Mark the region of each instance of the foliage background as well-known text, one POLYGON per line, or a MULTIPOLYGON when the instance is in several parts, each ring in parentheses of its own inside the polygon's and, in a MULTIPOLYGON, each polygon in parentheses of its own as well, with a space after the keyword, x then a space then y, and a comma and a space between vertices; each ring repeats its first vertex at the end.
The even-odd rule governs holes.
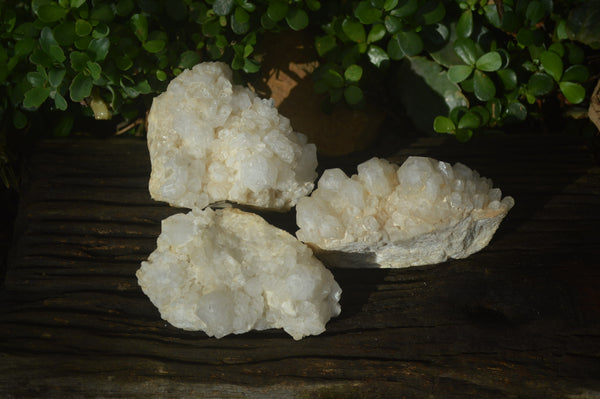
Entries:
POLYGON ((315 0, 87 0, 11 0, 0 3, 0 177, 5 185, 15 185, 16 177, 10 166, 20 149, 38 136, 68 136, 85 129, 110 134, 143 134, 145 116, 153 97, 164 90, 171 79, 200 61, 221 60, 230 64, 239 82, 251 80, 261 68, 260 42, 265 33, 286 30, 310 30, 321 65, 314 73, 315 90, 322 94, 325 113, 340 101, 358 109, 381 98, 381 90, 411 117, 421 131, 454 134, 461 141, 481 132, 496 130, 511 123, 539 130, 563 128, 595 134, 596 130, 586 122, 585 111, 593 85, 598 78, 600 38, 600 1, 504 0, 377 0, 322 2, 315 0), (93 118, 109 122, 87 123, 93 118))

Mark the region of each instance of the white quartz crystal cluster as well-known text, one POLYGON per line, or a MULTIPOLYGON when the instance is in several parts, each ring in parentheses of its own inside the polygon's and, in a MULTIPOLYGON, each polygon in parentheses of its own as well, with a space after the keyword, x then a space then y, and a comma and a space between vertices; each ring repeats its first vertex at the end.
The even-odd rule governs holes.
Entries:
POLYGON ((297 206, 298 238, 312 247, 320 259, 333 266, 350 267, 402 267, 438 263, 450 258, 464 258, 486 246, 504 217, 514 204, 513 197, 502 198, 501 189, 493 188, 491 180, 483 177, 463 164, 458 163, 453 166, 445 162, 423 157, 409 157, 400 167, 385 160, 374 158, 358 166, 358 173, 349 178, 341 169, 326 170, 318 182, 318 187, 310 197, 301 198, 297 206))
POLYGON ((196 65, 193 69, 184 71, 170 83, 166 91, 154 99, 148 118, 148 144, 152 168, 149 187, 152 198, 161 201, 165 201, 175 206, 200 209, 218 201, 228 201, 250 205, 259 208, 284 211, 295 205, 298 199, 311 193, 316 176, 316 149, 314 144, 308 144, 306 136, 293 131, 288 119, 279 114, 272 100, 262 99, 247 88, 232 84, 230 68, 226 64, 217 62, 207 62, 196 65))
POLYGON ((327 321, 340 313, 339 301, 341 290, 332 275, 304 244, 288 233, 270 225, 258 215, 231 208, 214 210, 207 206, 224 201, 277 211, 288 210, 313 189, 317 163, 315 145, 306 143, 306 136, 293 132, 288 119, 279 115, 271 100, 260 99, 248 89, 231 84, 231 70, 224 63, 203 63, 181 74, 170 83, 166 92, 155 98, 148 119, 148 144, 152 168, 149 188, 152 198, 192 210, 186 214, 176 214, 164 220, 156 249, 137 271, 138 283, 166 321, 177 327, 189 330, 200 330, 219 338, 231 333, 243 333, 253 329, 282 328, 295 339, 324 332, 327 321))
POLYGON ((185 214, 177 214, 163 220, 157 248, 137 272, 138 281, 144 292, 159 310, 162 317, 174 326, 188 330, 204 330, 208 335, 219 338, 231 333, 239 334, 253 329, 282 328, 295 339, 322 333, 328 320, 340 313, 339 301, 341 290, 331 274, 313 255, 312 251, 290 234, 269 224, 259 216, 232 208, 195 210, 185 214))

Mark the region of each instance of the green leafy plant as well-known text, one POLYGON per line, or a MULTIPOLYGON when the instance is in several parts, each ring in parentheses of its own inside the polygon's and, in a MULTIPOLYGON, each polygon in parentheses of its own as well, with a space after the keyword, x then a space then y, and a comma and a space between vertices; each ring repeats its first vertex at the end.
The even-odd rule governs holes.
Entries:
POLYGON ((326 3, 315 0, 111 0, 11 0, 0 3, 0 176, 6 184, 12 179, 7 171, 12 141, 23 140, 24 132, 47 131, 56 136, 68 135, 82 116, 119 120, 118 133, 141 133, 152 98, 164 90, 171 79, 200 61, 219 60, 229 63, 240 79, 260 71, 260 41, 265 33, 286 30, 311 30, 320 65, 313 75, 316 91, 323 94, 325 110, 340 102, 359 108, 378 99, 383 89, 414 115, 431 110, 432 115, 420 116, 422 130, 451 134, 465 141, 480 131, 543 117, 548 104, 564 109, 588 102, 589 88, 598 75, 589 55, 600 47, 596 17, 600 15, 600 1, 505 0, 490 2, 486 0, 362 0, 326 3), (426 82, 427 90, 437 94, 445 104, 444 111, 420 104, 412 95, 416 81, 426 82))

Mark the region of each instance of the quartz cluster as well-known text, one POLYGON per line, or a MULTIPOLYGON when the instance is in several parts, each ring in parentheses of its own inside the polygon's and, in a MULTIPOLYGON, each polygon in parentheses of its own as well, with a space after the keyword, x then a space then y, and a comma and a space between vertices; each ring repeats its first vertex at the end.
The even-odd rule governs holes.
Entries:
POLYGON ((168 202, 174 206, 200 209, 218 201, 229 201, 266 209, 286 211, 296 204, 297 200, 312 192, 317 169, 316 146, 308 143, 305 135, 293 131, 288 119, 280 115, 271 100, 259 98, 255 93, 242 86, 232 84, 230 67, 217 61, 197 64, 192 70, 186 70, 170 82, 166 91, 154 99, 148 118, 148 144, 152 168, 149 189, 153 199, 168 202))
POLYGON ((148 119, 148 144, 152 168, 149 187, 152 198, 192 210, 186 214, 176 214, 164 220, 156 249, 137 272, 138 283, 166 321, 177 327, 189 330, 200 330, 219 338, 231 333, 242 333, 253 329, 282 328, 295 339, 323 332, 327 321, 340 313, 339 299, 342 291, 331 274, 313 254, 311 249, 288 233, 270 225, 258 215, 231 208, 214 210, 207 206, 226 201, 269 210, 286 211, 313 190, 317 163, 315 145, 307 143, 304 135, 293 132, 288 119, 280 116, 271 101, 261 99, 248 89, 231 84, 231 70, 224 63, 202 63, 182 73, 170 83, 166 92, 155 98, 148 119))
POLYGON ((215 210, 208 208, 171 216, 162 222, 162 231, 158 239, 158 246, 137 272, 138 281, 143 290, 160 312, 162 317, 174 326, 188 330, 204 330, 208 335, 219 338, 231 333, 239 334, 253 329, 282 328, 295 339, 322 333, 328 320, 340 313, 339 301, 342 291, 331 274, 313 255, 312 251, 290 234, 269 224, 258 215, 231 208, 215 210))
POLYGON ((458 163, 453 166, 445 162, 423 157, 409 157, 400 167, 383 159, 374 158, 358 166, 358 174, 349 177, 339 169, 326 170, 318 182, 318 187, 310 197, 301 198, 297 206, 298 239, 310 245, 321 260, 332 266, 351 267, 402 267, 438 263, 451 258, 464 258, 486 246, 504 217, 514 204, 513 197, 503 197, 499 188, 493 188, 491 180, 483 177, 463 164, 458 163))

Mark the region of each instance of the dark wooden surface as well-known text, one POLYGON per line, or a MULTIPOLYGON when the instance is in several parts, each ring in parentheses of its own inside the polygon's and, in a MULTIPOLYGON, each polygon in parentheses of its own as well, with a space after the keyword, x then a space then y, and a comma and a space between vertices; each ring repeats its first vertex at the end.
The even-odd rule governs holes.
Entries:
MULTIPOLYGON (((461 161, 494 180, 505 194, 514 196, 516 204, 488 247, 467 259, 437 265, 395 270, 332 270, 343 291, 341 315, 330 321, 324 334, 295 341, 277 329, 215 339, 198 332, 184 332, 165 323, 137 285, 134 272, 155 247, 162 219, 178 210, 150 200, 147 190, 149 163, 145 142, 132 140, 52 141, 39 144, 27 163, 13 247, 0 303, 0 398, 31 397, 356 398, 600 398, 600 171, 581 142, 565 137, 510 137, 476 140, 463 146, 450 140, 424 139, 406 143, 395 157, 399 160, 410 154, 425 155, 452 162, 461 161)), ((290 229, 291 215, 279 215, 269 220, 290 229)), ((342 161, 330 160, 321 164, 333 166, 342 161)), ((347 167, 360 160, 345 161, 347 167)))

